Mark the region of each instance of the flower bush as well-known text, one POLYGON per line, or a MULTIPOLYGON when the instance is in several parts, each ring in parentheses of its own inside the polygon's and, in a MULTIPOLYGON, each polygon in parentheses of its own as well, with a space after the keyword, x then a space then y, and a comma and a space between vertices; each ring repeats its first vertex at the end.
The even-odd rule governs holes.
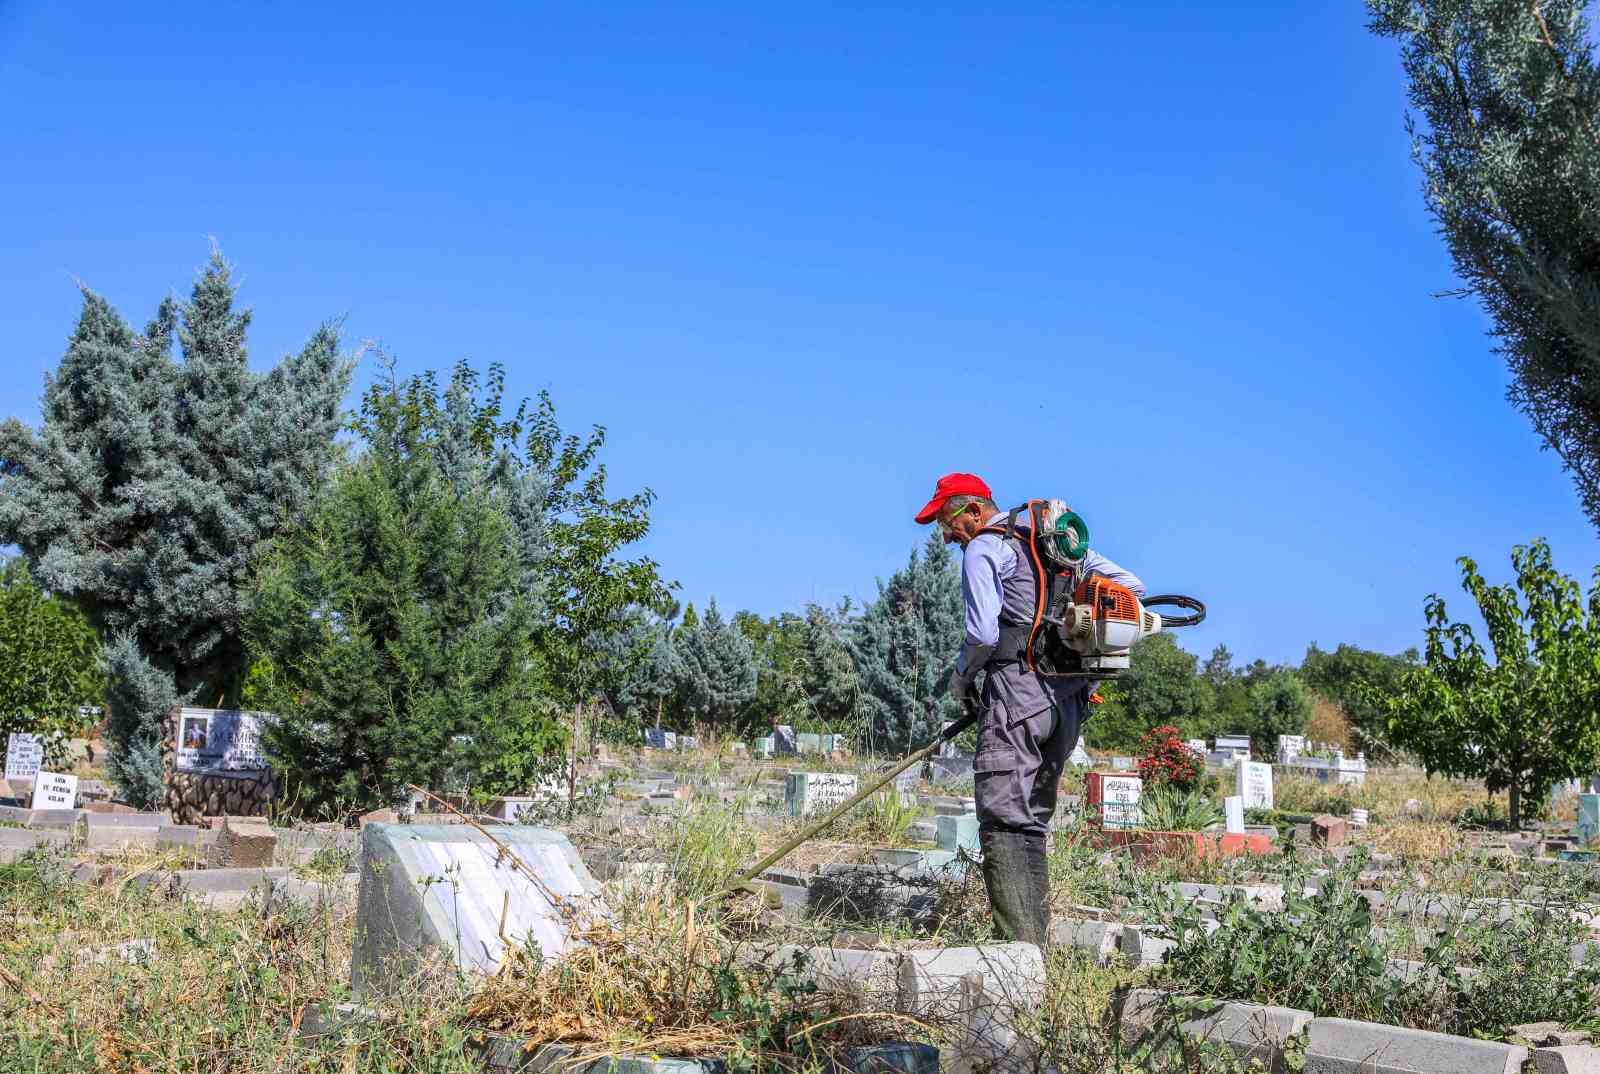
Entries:
POLYGON ((1204 762, 1202 756, 1187 746, 1181 738, 1178 728, 1171 726, 1159 726, 1145 732, 1140 741, 1136 770, 1146 784, 1166 784, 1181 790, 1191 790, 1198 784, 1204 772, 1204 762))

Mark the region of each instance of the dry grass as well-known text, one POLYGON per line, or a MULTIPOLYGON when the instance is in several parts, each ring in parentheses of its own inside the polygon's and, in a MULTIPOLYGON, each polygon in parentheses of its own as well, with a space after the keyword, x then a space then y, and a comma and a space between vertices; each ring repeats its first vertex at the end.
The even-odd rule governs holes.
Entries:
POLYGON ((1458 830, 1439 822, 1407 821, 1396 824, 1383 826, 1372 829, 1372 842, 1375 850, 1409 860, 1438 860, 1452 857, 1462 852, 1465 846, 1465 841, 1458 830))

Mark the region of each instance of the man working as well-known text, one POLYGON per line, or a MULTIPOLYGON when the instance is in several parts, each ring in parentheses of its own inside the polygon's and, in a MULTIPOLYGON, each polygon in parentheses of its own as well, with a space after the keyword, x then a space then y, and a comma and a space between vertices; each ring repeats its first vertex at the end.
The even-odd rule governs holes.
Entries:
MULTIPOLYGON (((1007 513, 997 508, 988 485, 975 475, 954 472, 939 478, 932 500, 915 516, 919 525, 937 521, 947 543, 961 544, 965 635, 950 683, 951 696, 964 700, 983 670, 978 741, 974 772, 983 874, 998 938, 1045 945, 1049 924, 1046 837, 1066 757, 1079 738, 1095 683, 1087 679, 1044 676, 1030 670, 1022 660, 1017 636, 1025 637, 1036 610, 1036 582, 1026 560, 1027 514, 1019 516, 1016 536, 1004 536, 1007 513)), ((1144 596, 1139 578, 1090 550, 1080 570, 1109 578, 1144 596)))

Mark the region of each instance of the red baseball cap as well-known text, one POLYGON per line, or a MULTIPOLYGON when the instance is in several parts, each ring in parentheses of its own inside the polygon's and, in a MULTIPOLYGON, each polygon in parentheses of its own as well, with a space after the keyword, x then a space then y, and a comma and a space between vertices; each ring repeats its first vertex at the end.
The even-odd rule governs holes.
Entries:
POLYGON ((968 473, 949 473, 938 479, 933 497, 915 517, 916 524, 926 524, 933 521, 945 505, 952 497, 966 495, 992 499, 992 493, 989 486, 978 476, 968 473))

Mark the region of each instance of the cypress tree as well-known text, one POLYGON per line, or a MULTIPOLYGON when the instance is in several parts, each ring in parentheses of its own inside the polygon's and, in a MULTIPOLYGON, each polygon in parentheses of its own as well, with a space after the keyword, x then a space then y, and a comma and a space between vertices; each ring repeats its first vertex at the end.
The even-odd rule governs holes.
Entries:
POLYGON ((731 732, 738 729, 741 711, 756 698, 757 672, 752 643, 723 618, 713 597, 704 613, 693 626, 685 625, 676 632, 673 649, 675 675, 686 712, 691 718, 717 730, 731 732))
POLYGON ((1425 123, 1420 129, 1409 121, 1427 205, 1449 247, 1457 273, 1493 319, 1493 332, 1512 375, 1508 396, 1573 476, 1590 521, 1600 526, 1600 273, 1600 226, 1593 209, 1600 200, 1600 75, 1583 0, 1367 0, 1374 32, 1400 41, 1410 100, 1425 123))
POLYGON ((901 751, 930 740, 944 722, 960 717, 960 705, 948 696, 947 687, 964 634, 959 568, 937 534, 932 534, 920 551, 914 549, 905 568, 880 585, 878 599, 867 607, 849 635, 849 648, 855 664, 870 748, 901 751))
POLYGON ((848 603, 836 614, 814 603, 807 606, 799 630, 799 651, 796 663, 799 680, 811 710, 824 726, 835 728, 853 727, 858 703, 858 679, 844 635, 849 613, 848 603))
POLYGON ((235 290, 227 264, 215 253, 183 306, 165 300, 143 334, 135 334, 103 298, 85 290, 79 320, 58 370, 46 378, 40 427, 35 431, 13 417, 0 426, 0 541, 18 545, 40 585, 79 604, 107 641, 109 772, 131 802, 150 807, 161 798, 159 739, 165 714, 175 703, 226 704, 236 700, 243 666, 243 590, 253 552, 286 521, 296 519, 323 484, 333 458, 340 403, 350 372, 331 325, 320 328, 302 350, 263 375, 249 370, 245 340, 250 314, 234 309, 235 290), (175 334, 182 351, 181 363, 171 357, 175 334))

